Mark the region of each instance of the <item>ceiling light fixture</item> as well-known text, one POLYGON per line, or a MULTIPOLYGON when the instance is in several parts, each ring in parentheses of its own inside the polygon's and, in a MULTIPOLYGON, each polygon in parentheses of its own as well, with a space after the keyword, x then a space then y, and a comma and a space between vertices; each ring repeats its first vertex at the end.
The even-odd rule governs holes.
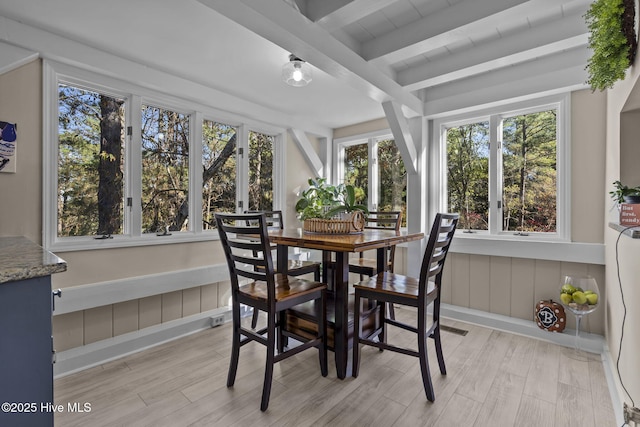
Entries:
POLYGON ((282 77, 283 81, 292 86, 297 87, 305 86, 312 81, 311 68, 309 64, 292 54, 289 57, 289 61, 282 67, 282 77))

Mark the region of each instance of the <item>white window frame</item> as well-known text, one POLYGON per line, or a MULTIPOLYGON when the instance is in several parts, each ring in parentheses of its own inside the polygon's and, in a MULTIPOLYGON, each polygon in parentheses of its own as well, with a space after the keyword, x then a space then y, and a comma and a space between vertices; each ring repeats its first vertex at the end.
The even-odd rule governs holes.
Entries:
POLYGON ((571 171, 570 153, 571 149, 571 126, 570 115, 571 107, 570 94, 553 96, 481 110, 466 114, 440 118, 434 121, 432 132, 430 166, 441 178, 430 183, 429 188, 429 198, 432 205, 444 212, 447 208, 446 130, 452 127, 482 121, 489 121, 490 131, 489 186, 489 230, 475 230, 471 233, 455 233, 459 238, 482 239, 486 238, 525 241, 558 241, 567 242, 571 241, 570 229, 571 205, 571 191, 570 187, 571 171), (556 127, 556 157, 557 161, 556 178, 556 233, 531 232, 524 234, 502 230, 502 208, 498 208, 497 202, 502 196, 502 179, 498 179, 501 175, 502 166, 501 145, 502 132, 501 125, 503 119, 523 114, 549 110, 557 110, 556 127))
MULTIPOLYGON (((202 179, 201 173, 195 173, 202 170, 202 119, 224 123, 236 128, 238 133, 236 149, 244 147, 247 154, 249 130, 274 136, 273 209, 282 208, 284 201, 285 162, 284 157, 285 129, 230 113, 164 93, 150 90, 134 84, 46 59, 43 63, 43 246, 48 250, 54 250, 58 252, 193 242, 218 239, 218 233, 202 230, 201 195, 202 179), (58 88, 59 82, 120 97, 126 100, 126 126, 132 126, 132 135, 126 137, 124 152, 124 198, 125 202, 123 232, 108 239, 98 240, 91 236, 57 237, 58 137, 58 88), (170 236, 157 237, 155 233, 143 234, 141 228, 141 210, 135 211, 136 200, 141 200, 141 108, 143 104, 173 110, 189 116, 190 173, 189 182, 189 230, 182 232, 172 232, 170 236), (131 196, 134 207, 128 209, 126 201, 131 196)), ((248 198, 248 155, 238 156, 236 212, 241 212, 240 201, 246 206, 248 198)))

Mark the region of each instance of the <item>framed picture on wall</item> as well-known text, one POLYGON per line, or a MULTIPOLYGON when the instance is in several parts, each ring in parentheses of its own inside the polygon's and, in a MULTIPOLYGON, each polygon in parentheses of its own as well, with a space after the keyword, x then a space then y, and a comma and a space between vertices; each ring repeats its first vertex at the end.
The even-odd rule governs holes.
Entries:
POLYGON ((0 172, 16 173, 16 141, 17 139, 16 124, 2 121, 0 121, 0 172))

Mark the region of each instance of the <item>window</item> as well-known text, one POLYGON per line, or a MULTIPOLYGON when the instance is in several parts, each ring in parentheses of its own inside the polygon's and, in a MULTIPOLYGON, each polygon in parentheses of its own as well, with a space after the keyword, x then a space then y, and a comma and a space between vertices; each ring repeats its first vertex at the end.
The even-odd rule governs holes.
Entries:
POLYGON ((203 154, 202 158, 203 174, 202 208, 203 224, 203 229, 212 229, 216 227, 214 216, 216 212, 235 212, 237 190, 236 179, 236 168, 237 164, 236 151, 237 129, 231 126, 208 120, 203 120, 203 154))
POLYGON ((266 134, 253 131, 249 131, 249 210, 273 210, 273 169, 274 137, 266 134))
POLYGON ((189 119, 187 115, 166 109, 147 105, 143 105, 141 110, 142 121, 141 125, 142 141, 141 147, 142 153, 142 233, 163 233, 167 234, 171 231, 187 231, 189 214, 188 197, 189 165, 189 119))
POLYGON ((338 141, 338 175, 343 183, 355 185, 357 202, 368 204, 370 210, 391 211, 401 211, 403 215, 402 225, 406 226, 407 217, 406 210, 407 173, 400 153, 391 137, 385 133, 364 139, 358 139, 338 141))
POLYGON ((58 166, 57 234, 62 237, 90 235, 106 235, 123 234, 123 147, 125 123, 125 99, 111 95, 64 84, 58 86, 58 166))
POLYGON ((258 122, 254 123, 219 111, 120 81, 78 70, 72 67, 45 61, 45 71, 44 166, 45 186, 44 197, 44 247, 58 251, 185 242, 216 238, 214 212, 234 212, 249 209, 271 210, 280 207, 282 183, 285 173, 274 173, 283 160, 280 156, 284 130, 258 122), (224 120, 215 119, 215 115, 224 115, 224 120))
POLYGON ((568 172, 565 152, 568 152, 568 126, 565 119, 568 100, 564 98, 556 102, 533 107, 527 107, 507 112, 493 111, 480 118, 437 122, 441 137, 442 151, 446 153, 446 184, 446 210, 460 213, 459 227, 469 233, 568 238, 568 190, 564 189, 568 172))
POLYGON ((463 124, 446 129, 447 157, 447 211, 460 213, 459 227, 465 229, 488 230, 489 226, 489 121, 480 121, 473 123, 463 124))

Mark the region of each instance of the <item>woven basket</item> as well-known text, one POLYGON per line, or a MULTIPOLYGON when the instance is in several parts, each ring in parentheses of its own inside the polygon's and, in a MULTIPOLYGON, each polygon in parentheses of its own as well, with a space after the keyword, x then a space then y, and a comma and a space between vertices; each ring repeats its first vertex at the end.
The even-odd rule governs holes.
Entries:
POLYGON ((360 233, 364 228, 365 221, 363 213, 360 211, 354 211, 345 218, 335 219, 325 219, 315 218, 305 219, 303 222, 303 229, 305 232, 325 234, 345 234, 360 233))

